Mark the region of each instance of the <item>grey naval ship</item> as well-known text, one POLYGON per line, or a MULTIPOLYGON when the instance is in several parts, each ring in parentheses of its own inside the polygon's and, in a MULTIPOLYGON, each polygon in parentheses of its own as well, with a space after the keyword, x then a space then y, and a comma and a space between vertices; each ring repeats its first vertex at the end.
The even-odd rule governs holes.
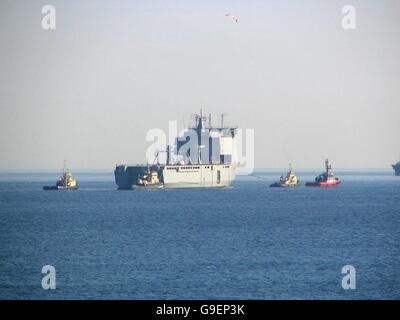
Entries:
POLYGON ((119 189, 133 189, 154 186, 158 188, 160 183, 163 188, 203 188, 226 187, 230 186, 235 179, 236 171, 237 154, 236 147, 236 127, 224 125, 224 115, 221 115, 220 125, 214 127, 211 123, 211 115, 205 117, 200 110, 200 114, 193 115, 193 125, 184 130, 183 137, 176 137, 173 145, 167 145, 166 150, 161 152, 166 154, 165 163, 161 163, 158 152, 154 164, 123 165, 117 165, 114 171, 116 183, 119 189))
POLYGON ((398 176, 400 176, 400 161, 396 162, 398 163, 392 165, 392 167, 395 171, 395 175, 398 176))

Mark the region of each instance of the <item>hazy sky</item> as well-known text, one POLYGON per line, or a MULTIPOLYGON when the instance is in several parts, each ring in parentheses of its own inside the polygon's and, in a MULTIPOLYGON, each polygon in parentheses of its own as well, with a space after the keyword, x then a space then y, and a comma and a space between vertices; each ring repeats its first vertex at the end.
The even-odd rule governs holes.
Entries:
POLYGON ((190 115, 201 108, 216 115, 222 112, 229 114, 229 123, 255 130, 255 148, 256 168, 286 168, 289 161, 299 168, 322 168, 325 157, 329 157, 336 168, 385 168, 400 157, 400 0, 326 1, 293 1, 285 0, 267 1, 111 1, 1 0, 0 6, 0 169, 59 169, 65 157, 72 169, 113 169, 116 163, 144 162, 148 142, 144 139, 148 130, 154 128, 167 129, 169 120, 178 120, 180 125, 189 123, 190 115), (41 28, 42 8, 47 3, 56 7, 56 30, 46 31, 41 28), (342 5, 352 4, 357 10, 356 30, 342 30, 342 5), (239 17, 238 24, 224 15, 229 11, 239 17))

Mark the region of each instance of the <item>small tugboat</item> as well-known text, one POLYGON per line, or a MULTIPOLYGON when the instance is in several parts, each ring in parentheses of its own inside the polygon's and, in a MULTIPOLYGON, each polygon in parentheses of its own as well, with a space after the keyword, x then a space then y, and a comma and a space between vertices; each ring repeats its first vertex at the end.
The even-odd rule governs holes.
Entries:
POLYGON ((158 172, 154 170, 152 170, 151 166, 147 166, 147 172, 146 172, 141 176, 138 177, 137 183, 135 187, 139 188, 152 189, 161 189, 165 186, 161 183, 158 176, 158 172))
POLYGON ((270 185, 270 187, 296 187, 300 185, 300 181, 297 177, 295 173, 290 164, 289 166, 289 170, 284 178, 283 174, 280 178, 279 182, 275 182, 275 183, 270 185))
POLYGON ((66 169, 66 162, 64 161, 63 173, 60 179, 57 181, 55 186, 45 186, 44 185, 43 190, 76 190, 80 187, 79 186, 77 182, 73 177, 69 169, 66 169))
POLYGON ((327 187, 339 185, 341 183, 340 179, 334 176, 331 165, 329 163, 328 158, 325 162, 325 166, 326 170, 325 172, 316 177, 314 182, 308 182, 307 181, 306 186, 313 187, 327 187))

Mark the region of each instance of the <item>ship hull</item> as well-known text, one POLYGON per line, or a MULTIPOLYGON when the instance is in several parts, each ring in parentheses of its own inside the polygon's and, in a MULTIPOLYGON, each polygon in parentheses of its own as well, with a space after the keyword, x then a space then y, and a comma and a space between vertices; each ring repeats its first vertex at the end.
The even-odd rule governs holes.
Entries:
POLYGON ((308 187, 333 187, 338 185, 342 182, 339 180, 332 182, 327 182, 323 181, 319 182, 307 182, 306 185, 308 187))
POLYGON ((162 181, 164 184, 165 188, 221 188, 230 186, 235 178, 235 166, 223 164, 199 164, 195 165, 185 165, 181 166, 173 165, 164 166, 162 169, 162 181))
MULTIPOLYGON (((235 165, 217 164, 197 164, 195 165, 167 165, 159 167, 159 174, 161 178, 161 182, 164 188, 221 188, 230 186, 235 178, 235 165)), ((119 189, 123 189, 127 190, 141 188, 137 183, 139 176, 147 171, 147 166, 117 166, 114 172, 116 184, 117 184, 119 189)))
POLYGON ((165 186, 161 183, 157 183, 155 184, 139 185, 135 185, 134 184, 133 189, 138 190, 142 189, 151 190, 157 190, 165 188, 163 187, 165 186))
POLYGON ((64 190, 78 190, 79 188, 78 186, 72 187, 56 186, 45 186, 44 185, 43 190, 47 191, 64 190))
POLYGON ((294 188, 300 186, 300 183, 294 184, 281 184, 277 182, 272 184, 271 183, 270 187, 279 188, 294 188))
POLYGON ((395 172, 395 176, 400 176, 400 163, 395 164, 397 165, 392 165, 392 169, 393 168, 395 172))

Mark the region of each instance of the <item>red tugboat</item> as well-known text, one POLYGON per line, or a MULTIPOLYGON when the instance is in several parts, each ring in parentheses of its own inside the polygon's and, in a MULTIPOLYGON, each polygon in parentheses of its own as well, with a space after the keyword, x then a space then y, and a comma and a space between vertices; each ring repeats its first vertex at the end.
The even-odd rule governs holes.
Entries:
POLYGON ((313 187, 329 187, 338 185, 341 183, 340 179, 334 176, 331 165, 329 163, 328 158, 325 162, 325 165, 326 171, 315 178, 315 182, 308 182, 307 181, 306 186, 313 187))

